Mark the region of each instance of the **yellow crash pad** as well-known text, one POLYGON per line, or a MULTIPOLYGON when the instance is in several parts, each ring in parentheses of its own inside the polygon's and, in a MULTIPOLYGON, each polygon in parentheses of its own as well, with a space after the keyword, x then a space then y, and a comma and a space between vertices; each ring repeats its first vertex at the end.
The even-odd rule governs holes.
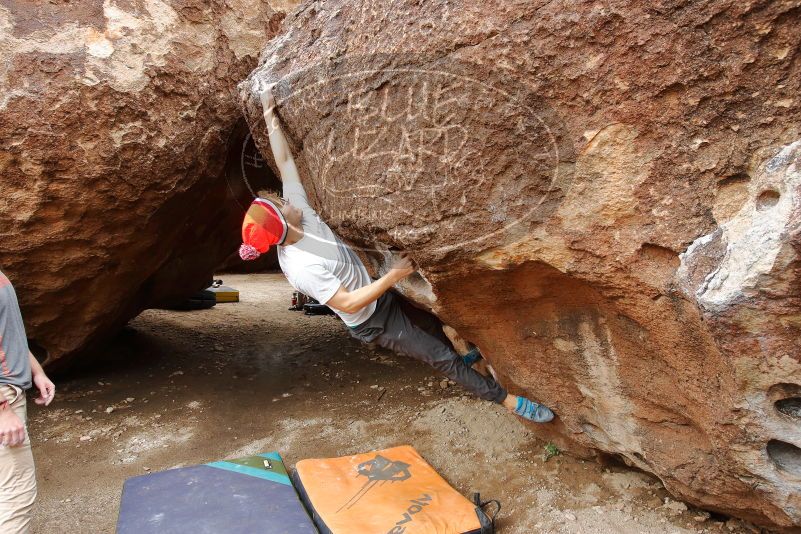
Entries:
POLYGON ((214 286, 208 288, 208 290, 214 293, 216 298, 216 303, 239 302, 239 291, 235 289, 228 286, 222 285, 214 288, 214 286))

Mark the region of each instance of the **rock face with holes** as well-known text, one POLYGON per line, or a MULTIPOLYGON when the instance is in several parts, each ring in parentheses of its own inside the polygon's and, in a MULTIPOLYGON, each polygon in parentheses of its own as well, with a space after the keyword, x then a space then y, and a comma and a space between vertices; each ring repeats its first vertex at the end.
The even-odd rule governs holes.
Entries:
POLYGON ((32 345, 47 353, 47 364, 54 364, 121 325, 144 308, 159 305, 203 287, 215 266, 237 248, 241 210, 222 175, 230 135, 240 116, 233 88, 256 65, 258 53, 277 30, 284 13, 259 0, 212 1, 184 0, 95 0, 79 2, 0 3, 0 50, 3 56, 0 72, 0 174, 4 191, 0 200, 0 266, 17 288, 32 345))
MULTIPOLYGON (((788 530, 801 523, 801 346, 801 173, 801 33, 801 3, 760 1, 740 4, 717 0, 695 4, 647 3, 503 2, 335 0, 308 3, 285 22, 285 32, 269 43, 253 76, 274 81, 279 113, 295 149, 302 178, 321 216, 362 251, 377 273, 389 248, 409 250, 421 273, 404 284, 405 293, 481 348, 509 390, 547 403, 559 414, 557 423, 536 428, 539 435, 579 453, 616 457, 659 476, 672 493, 697 505, 788 530)), ((240 84, 243 109, 265 154, 269 148, 249 79, 240 84)))

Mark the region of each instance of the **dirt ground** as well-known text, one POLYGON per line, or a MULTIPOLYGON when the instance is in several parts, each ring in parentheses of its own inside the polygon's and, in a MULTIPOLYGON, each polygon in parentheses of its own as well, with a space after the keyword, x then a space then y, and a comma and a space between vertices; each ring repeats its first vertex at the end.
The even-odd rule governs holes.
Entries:
POLYGON ((35 513, 34 533, 101 533, 114 532, 122 484, 129 477, 153 471, 276 450, 291 467, 299 459, 353 454, 402 444, 411 444, 464 495, 479 490, 484 498, 499 499, 503 506, 498 523, 500 534, 563 533, 603 534, 752 532, 754 527, 687 507, 671 499, 657 478, 623 468, 607 468, 563 455, 544 461, 544 445, 517 418, 498 406, 469 397, 458 385, 444 387, 426 364, 359 344, 335 316, 311 317, 287 310, 292 290, 281 274, 226 275, 223 280, 241 291, 241 302, 193 312, 147 311, 137 318, 104 350, 107 362, 58 379, 56 402, 47 409, 30 404, 30 428, 38 470, 39 498, 35 513))

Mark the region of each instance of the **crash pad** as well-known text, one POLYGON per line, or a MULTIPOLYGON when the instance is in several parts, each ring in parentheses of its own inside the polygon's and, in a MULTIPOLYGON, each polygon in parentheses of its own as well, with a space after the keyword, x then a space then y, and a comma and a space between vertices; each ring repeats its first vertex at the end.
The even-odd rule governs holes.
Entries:
POLYGON ((173 469, 130 478, 124 483, 117 528, 117 534, 301 534, 315 534, 317 531, 294 490, 280 455, 276 451, 253 456, 173 469))
POLYGON ((487 534, 493 533, 492 523, 479 506, 455 491, 410 445, 392 448, 358 455, 326 459, 308 459, 299 461, 293 474, 295 486, 306 504, 320 532, 330 534, 487 534))
POLYGON ((212 286, 206 289, 212 292, 215 294, 217 304, 218 303, 235 302, 239 302, 239 291, 235 289, 228 286, 222 285, 217 286, 212 286))

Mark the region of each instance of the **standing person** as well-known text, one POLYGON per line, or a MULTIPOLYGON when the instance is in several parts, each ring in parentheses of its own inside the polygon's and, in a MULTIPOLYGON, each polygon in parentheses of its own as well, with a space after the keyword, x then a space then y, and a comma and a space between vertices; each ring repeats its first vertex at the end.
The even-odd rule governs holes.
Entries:
POLYGON ((0 534, 25 534, 29 532, 33 506, 36 496, 36 478, 30 440, 26 428, 27 417, 25 391, 35 384, 41 394, 34 402, 47 407, 55 396, 55 387, 29 349, 16 294, 8 278, 0 271, 0 534))
POLYGON ((348 326, 353 336, 365 342, 375 342, 381 346, 425 362, 480 398, 502 404, 507 409, 528 420, 543 423, 551 421, 554 416, 549 408, 522 397, 509 394, 493 378, 480 374, 455 352, 436 318, 429 314, 413 314, 403 308, 399 298, 389 291, 395 284, 415 271, 405 253, 395 260, 389 272, 374 282, 359 258, 320 218, 310 206, 289 147, 274 111, 275 104, 271 86, 257 80, 254 88, 260 96, 272 151, 282 179, 284 197, 268 196, 255 199, 245 215, 242 229, 243 241, 239 255, 245 260, 256 259, 273 245, 278 245, 278 257, 281 268, 291 285, 297 290, 332 308, 348 326), (416 316, 427 316, 425 321, 414 320, 416 316))

